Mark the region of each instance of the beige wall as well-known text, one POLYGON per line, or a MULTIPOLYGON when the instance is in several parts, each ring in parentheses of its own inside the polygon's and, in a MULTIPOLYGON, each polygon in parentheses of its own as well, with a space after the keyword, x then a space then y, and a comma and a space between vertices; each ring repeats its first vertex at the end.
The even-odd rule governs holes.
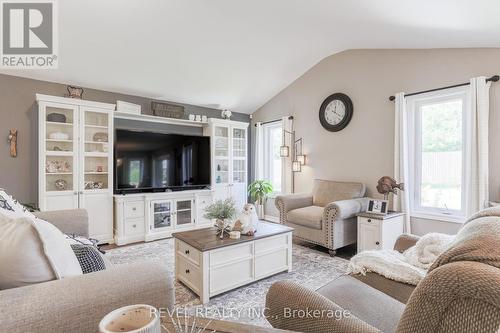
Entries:
MULTIPOLYGON (((5 75, 0 74, 0 188, 5 188, 15 197, 23 203, 37 203, 38 173, 38 130, 37 105, 35 99, 35 93, 63 96, 67 93, 65 85, 5 75), (9 146, 7 142, 8 133, 11 128, 18 130, 18 157, 12 159, 9 154, 9 146)), ((142 113, 151 114, 150 104, 152 99, 85 88, 84 99, 103 102, 115 103, 117 99, 142 105, 142 113)), ((220 110, 201 107, 191 105, 179 104, 184 105, 186 115, 191 113, 205 115, 216 118, 220 117, 220 110)), ((249 121, 249 115, 233 113, 232 120, 249 121)), ((161 130, 157 125, 155 130, 161 130)))
MULTIPOLYGON (((311 190, 312 178, 359 181, 367 185, 369 196, 379 196, 375 189, 376 182, 382 175, 393 175, 393 150, 394 104, 388 100, 389 96, 400 91, 413 92, 465 82, 475 76, 500 74, 500 49, 435 49, 431 50, 352 50, 333 55, 323 60, 281 92, 254 113, 252 122, 272 120, 284 115, 294 115, 297 137, 303 137, 307 164, 301 173, 296 174, 296 192, 302 192, 311 190), (329 132, 322 128, 318 119, 318 111, 323 100, 329 95, 336 92, 343 92, 350 96, 354 105, 354 115, 348 127, 337 133, 329 132)), ((490 137, 490 188, 492 200, 500 200, 500 112, 498 104, 500 100, 500 83, 493 83, 491 91, 490 137)), ((459 229, 459 224, 421 220, 415 220, 412 224, 413 231, 418 234, 435 231, 452 233, 459 229)))

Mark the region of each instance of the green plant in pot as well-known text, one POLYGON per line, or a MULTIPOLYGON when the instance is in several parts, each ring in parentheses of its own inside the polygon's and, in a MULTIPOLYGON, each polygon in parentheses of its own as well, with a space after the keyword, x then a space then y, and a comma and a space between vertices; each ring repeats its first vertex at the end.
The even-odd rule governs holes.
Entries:
POLYGON ((257 210, 257 214, 259 219, 263 219, 264 215, 264 204, 267 198, 273 191, 273 186, 269 181, 265 180, 256 180, 248 186, 248 191, 251 198, 255 203, 257 210))
POLYGON ((221 240, 224 236, 224 233, 229 233, 230 229, 229 227, 231 220, 236 215, 236 211, 235 202, 229 198, 224 200, 218 200, 213 203, 205 208, 205 212, 204 217, 211 220, 215 220, 215 226, 218 230, 221 240))

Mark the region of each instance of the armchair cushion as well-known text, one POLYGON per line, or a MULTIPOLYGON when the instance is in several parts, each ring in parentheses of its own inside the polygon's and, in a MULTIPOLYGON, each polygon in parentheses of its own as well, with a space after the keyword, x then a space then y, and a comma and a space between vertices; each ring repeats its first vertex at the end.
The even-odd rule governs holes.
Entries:
POLYGON ((365 185, 361 183, 353 182, 341 182, 325 180, 315 179, 313 189, 313 205, 323 207, 332 202, 342 200, 357 198, 363 197, 365 193, 365 185))
POLYGON ((288 212, 287 216, 287 220, 292 223, 314 229, 318 230, 322 230, 322 221, 324 209, 323 207, 315 206, 306 207, 295 209, 288 212))

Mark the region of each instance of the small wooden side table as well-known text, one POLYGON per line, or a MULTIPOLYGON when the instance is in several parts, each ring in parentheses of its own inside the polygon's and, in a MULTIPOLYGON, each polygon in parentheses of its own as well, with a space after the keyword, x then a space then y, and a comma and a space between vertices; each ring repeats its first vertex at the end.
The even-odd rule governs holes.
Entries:
POLYGON ((357 214, 357 252, 359 253, 366 250, 389 249, 393 249, 395 243, 398 237, 403 233, 404 219, 404 213, 398 212, 389 212, 388 214, 384 215, 368 213, 361 213, 357 214))

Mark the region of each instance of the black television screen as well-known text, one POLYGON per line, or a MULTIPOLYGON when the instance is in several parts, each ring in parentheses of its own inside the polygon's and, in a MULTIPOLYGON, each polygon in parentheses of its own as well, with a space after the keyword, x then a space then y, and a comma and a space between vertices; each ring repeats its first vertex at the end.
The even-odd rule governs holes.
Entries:
POLYGON ((115 193, 162 190, 166 189, 179 190, 193 188, 198 188, 210 185, 210 137, 157 133, 125 130, 117 129, 115 135, 115 193))

